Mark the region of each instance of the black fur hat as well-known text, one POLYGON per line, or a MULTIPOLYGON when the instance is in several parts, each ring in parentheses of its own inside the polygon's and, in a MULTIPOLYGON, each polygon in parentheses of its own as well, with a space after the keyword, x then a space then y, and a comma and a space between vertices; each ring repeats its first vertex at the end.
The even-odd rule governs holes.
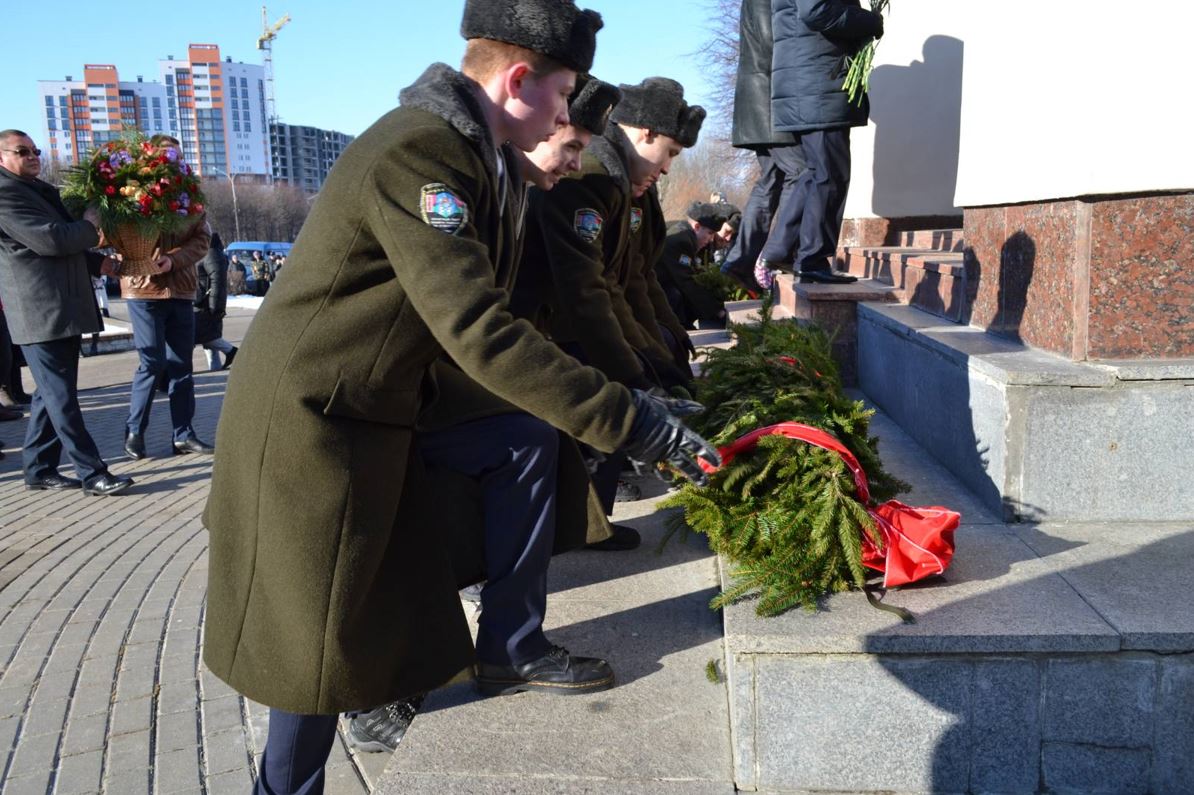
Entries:
POLYGON ((690 138, 694 142, 706 112, 698 106, 690 106, 685 102, 683 85, 674 80, 661 77, 649 77, 636 86, 621 84, 623 98, 610 118, 615 122, 652 131, 670 137, 685 146, 692 145, 684 142, 690 138))
POLYGON ((578 75, 575 89, 570 98, 569 111, 570 123, 583 128, 595 135, 602 135, 611 113, 622 97, 621 91, 617 87, 587 75, 578 75))
POLYGON ((570 0, 466 0, 460 34, 466 39, 482 38, 505 42, 546 55, 572 70, 584 73, 591 68, 596 46, 596 33, 604 26, 600 14, 591 10, 581 10, 570 0))
POLYGON ((681 122, 680 133, 675 139, 685 148, 690 148, 696 145, 702 124, 706 117, 706 110, 700 106, 688 106, 681 122))
POLYGON ((719 231, 726 220, 725 205, 697 202, 693 202, 689 207, 686 214, 688 218, 713 231, 719 231))

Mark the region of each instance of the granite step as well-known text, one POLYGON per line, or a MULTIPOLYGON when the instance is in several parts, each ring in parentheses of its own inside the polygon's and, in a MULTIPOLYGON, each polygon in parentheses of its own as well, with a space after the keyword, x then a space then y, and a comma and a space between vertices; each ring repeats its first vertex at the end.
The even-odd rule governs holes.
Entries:
POLYGON ((874 302, 885 303, 898 300, 897 291, 891 286, 875 279, 862 279, 855 283, 838 285, 814 284, 802 284, 791 274, 780 274, 776 279, 778 298, 777 306, 786 310, 799 322, 816 324, 832 336, 833 355, 845 384, 851 386, 857 384, 857 307, 859 303, 874 302))
POLYGON ((861 278, 870 278, 895 288, 897 302, 914 306, 954 322, 963 322, 968 318, 967 277, 963 253, 904 247, 848 247, 843 250, 841 263, 848 272, 861 278))

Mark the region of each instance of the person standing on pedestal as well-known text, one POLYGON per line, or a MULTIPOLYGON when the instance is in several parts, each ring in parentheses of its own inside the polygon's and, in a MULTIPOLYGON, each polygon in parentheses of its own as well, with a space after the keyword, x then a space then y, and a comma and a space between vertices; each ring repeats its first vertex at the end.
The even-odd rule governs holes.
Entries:
MULTIPOLYGON (((126 302, 140 364, 133 377, 124 448, 133 460, 144 458, 146 454, 144 435, 149 419, 157 381, 164 374, 168 388, 174 453, 213 453, 214 448, 198 439, 192 424, 195 407, 192 358, 194 345, 194 323, 193 302, 197 294, 198 280, 196 265, 207 253, 211 232, 202 214, 189 227, 174 235, 163 234, 160 240, 160 253, 156 262, 157 274, 121 277, 121 293, 126 302)), ((179 151, 180 144, 173 137, 160 135, 150 141, 162 150, 179 151)))
POLYGON ((793 188, 790 202, 801 211, 798 239, 790 225, 777 224, 762 251, 761 272, 777 267, 798 270, 802 282, 849 283, 857 278, 833 270, 850 178, 850 128, 867 124, 870 104, 864 94, 859 103, 851 102, 842 87, 848 67, 848 59, 872 39, 883 36, 882 15, 862 8, 857 0, 772 0, 772 41, 771 104, 772 126, 776 131, 796 133, 806 168, 793 188))
POLYGON ((77 396, 78 366, 82 334, 97 332, 102 326, 88 274, 115 273, 115 263, 90 250, 101 244, 97 215, 90 210, 84 220, 74 221, 64 206, 57 189, 37 179, 41 169, 40 152, 26 133, 16 130, 0 131, 0 293, 6 301, 5 312, 12 341, 21 346, 37 387, 33 396, 22 456, 26 490, 57 490, 82 487, 83 492, 101 497, 121 493, 134 483, 130 478, 112 476, 86 428, 77 396), (59 475, 58 464, 64 448, 80 479, 59 475))

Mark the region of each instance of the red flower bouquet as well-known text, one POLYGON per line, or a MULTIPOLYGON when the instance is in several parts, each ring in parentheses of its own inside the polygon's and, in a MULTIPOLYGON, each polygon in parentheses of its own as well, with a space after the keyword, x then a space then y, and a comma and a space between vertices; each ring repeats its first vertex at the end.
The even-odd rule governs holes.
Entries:
POLYGON ((141 275, 154 273, 153 264, 160 234, 174 232, 198 221, 205 209, 198 179, 173 145, 157 146, 138 132, 101 145, 91 153, 87 162, 71 169, 67 175, 62 197, 75 212, 94 206, 98 211, 105 238, 124 256, 123 275, 141 275))

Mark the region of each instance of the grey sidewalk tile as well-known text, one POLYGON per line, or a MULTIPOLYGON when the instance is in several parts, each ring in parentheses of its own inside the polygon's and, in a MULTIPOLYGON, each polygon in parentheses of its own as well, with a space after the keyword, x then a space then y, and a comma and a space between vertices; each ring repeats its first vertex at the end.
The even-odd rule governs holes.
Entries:
POLYGON ((22 684, 3 687, 0 687, 0 718, 22 715, 24 711, 32 689, 29 685, 22 684))
POLYGON ((23 733, 25 738, 48 734, 57 735, 63 733, 68 705, 67 698, 57 698, 49 700, 41 698, 39 693, 27 713, 23 733))
POLYGON ((130 763, 116 768, 110 761, 104 787, 104 793, 126 795, 146 795, 150 792, 149 785, 149 769, 144 760, 136 763, 130 763))
POLYGON ((156 791, 163 794, 187 791, 201 787, 197 747, 190 748, 173 750, 158 754, 155 764, 156 791))
POLYGON ((672 781, 592 779, 501 777, 410 773, 395 771, 374 791, 375 795, 513 795, 607 795, 612 792, 621 795, 733 795, 736 791, 732 782, 694 780, 672 781))
POLYGON ((55 791, 55 795, 72 795, 76 793, 88 793, 100 791, 102 781, 102 769, 103 755, 102 751, 93 751, 88 753, 67 757, 60 760, 55 791))
POLYGON ((208 774, 215 774, 247 768, 249 761, 244 731, 238 728, 212 733, 207 733, 204 739, 205 758, 208 774))
POLYGON ((106 744, 107 714, 96 714, 84 716, 76 716, 72 712, 68 719, 63 743, 61 749, 61 755, 65 757, 103 749, 106 744))
POLYGON ((112 705, 111 683, 100 683, 92 684, 80 682, 72 699, 71 714, 79 717, 97 714, 107 715, 112 705))
POLYGON ((16 752, 11 765, 10 775, 14 777, 33 775, 48 771, 52 768, 60 736, 56 734, 44 734, 36 736, 22 736, 16 747, 16 752))
POLYGON ((158 706, 159 714, 163 715, 184 712, 194 715, 198 708, 198 701, 195 682, 193 678, 189 681, 178 681, 161 683, 158 690, 158 706))
POLYGON ((240 729, 243 725, 243 718, 239 696, 233 695, 222 698, 202 702, 204 732, 212 733, 234 728, 240 729))
POLYGON ((111 715, 111 735, 125 735, 130 733, 147 731, 151 727, 152 711, 152 699, 148 696, 132 699, 118 699, 112 704, 111 715))
POLYGON ((124 734, 112 734, 108 741, 109 769, 115 768, 148 766, 150 761, 150 735, 148 729, 124 734))
POLYGON ((198 717, 195 712, 179 712, 171 714, 159 716, 156 723, 156 748, 159 754, 185 748, 197 747, 199 740, 198 717))
POLYGON ((247 767, 236 770, 214 775, 206 779, 206 785, 209 795, 243 795, 251 791, 252 779, 247 767))
POLYGON ((4 795, 46 795, 49 778, 49 772, 48 768, 42 771, 33 773, 27 776, 11 777, 4 784, 4 795))

